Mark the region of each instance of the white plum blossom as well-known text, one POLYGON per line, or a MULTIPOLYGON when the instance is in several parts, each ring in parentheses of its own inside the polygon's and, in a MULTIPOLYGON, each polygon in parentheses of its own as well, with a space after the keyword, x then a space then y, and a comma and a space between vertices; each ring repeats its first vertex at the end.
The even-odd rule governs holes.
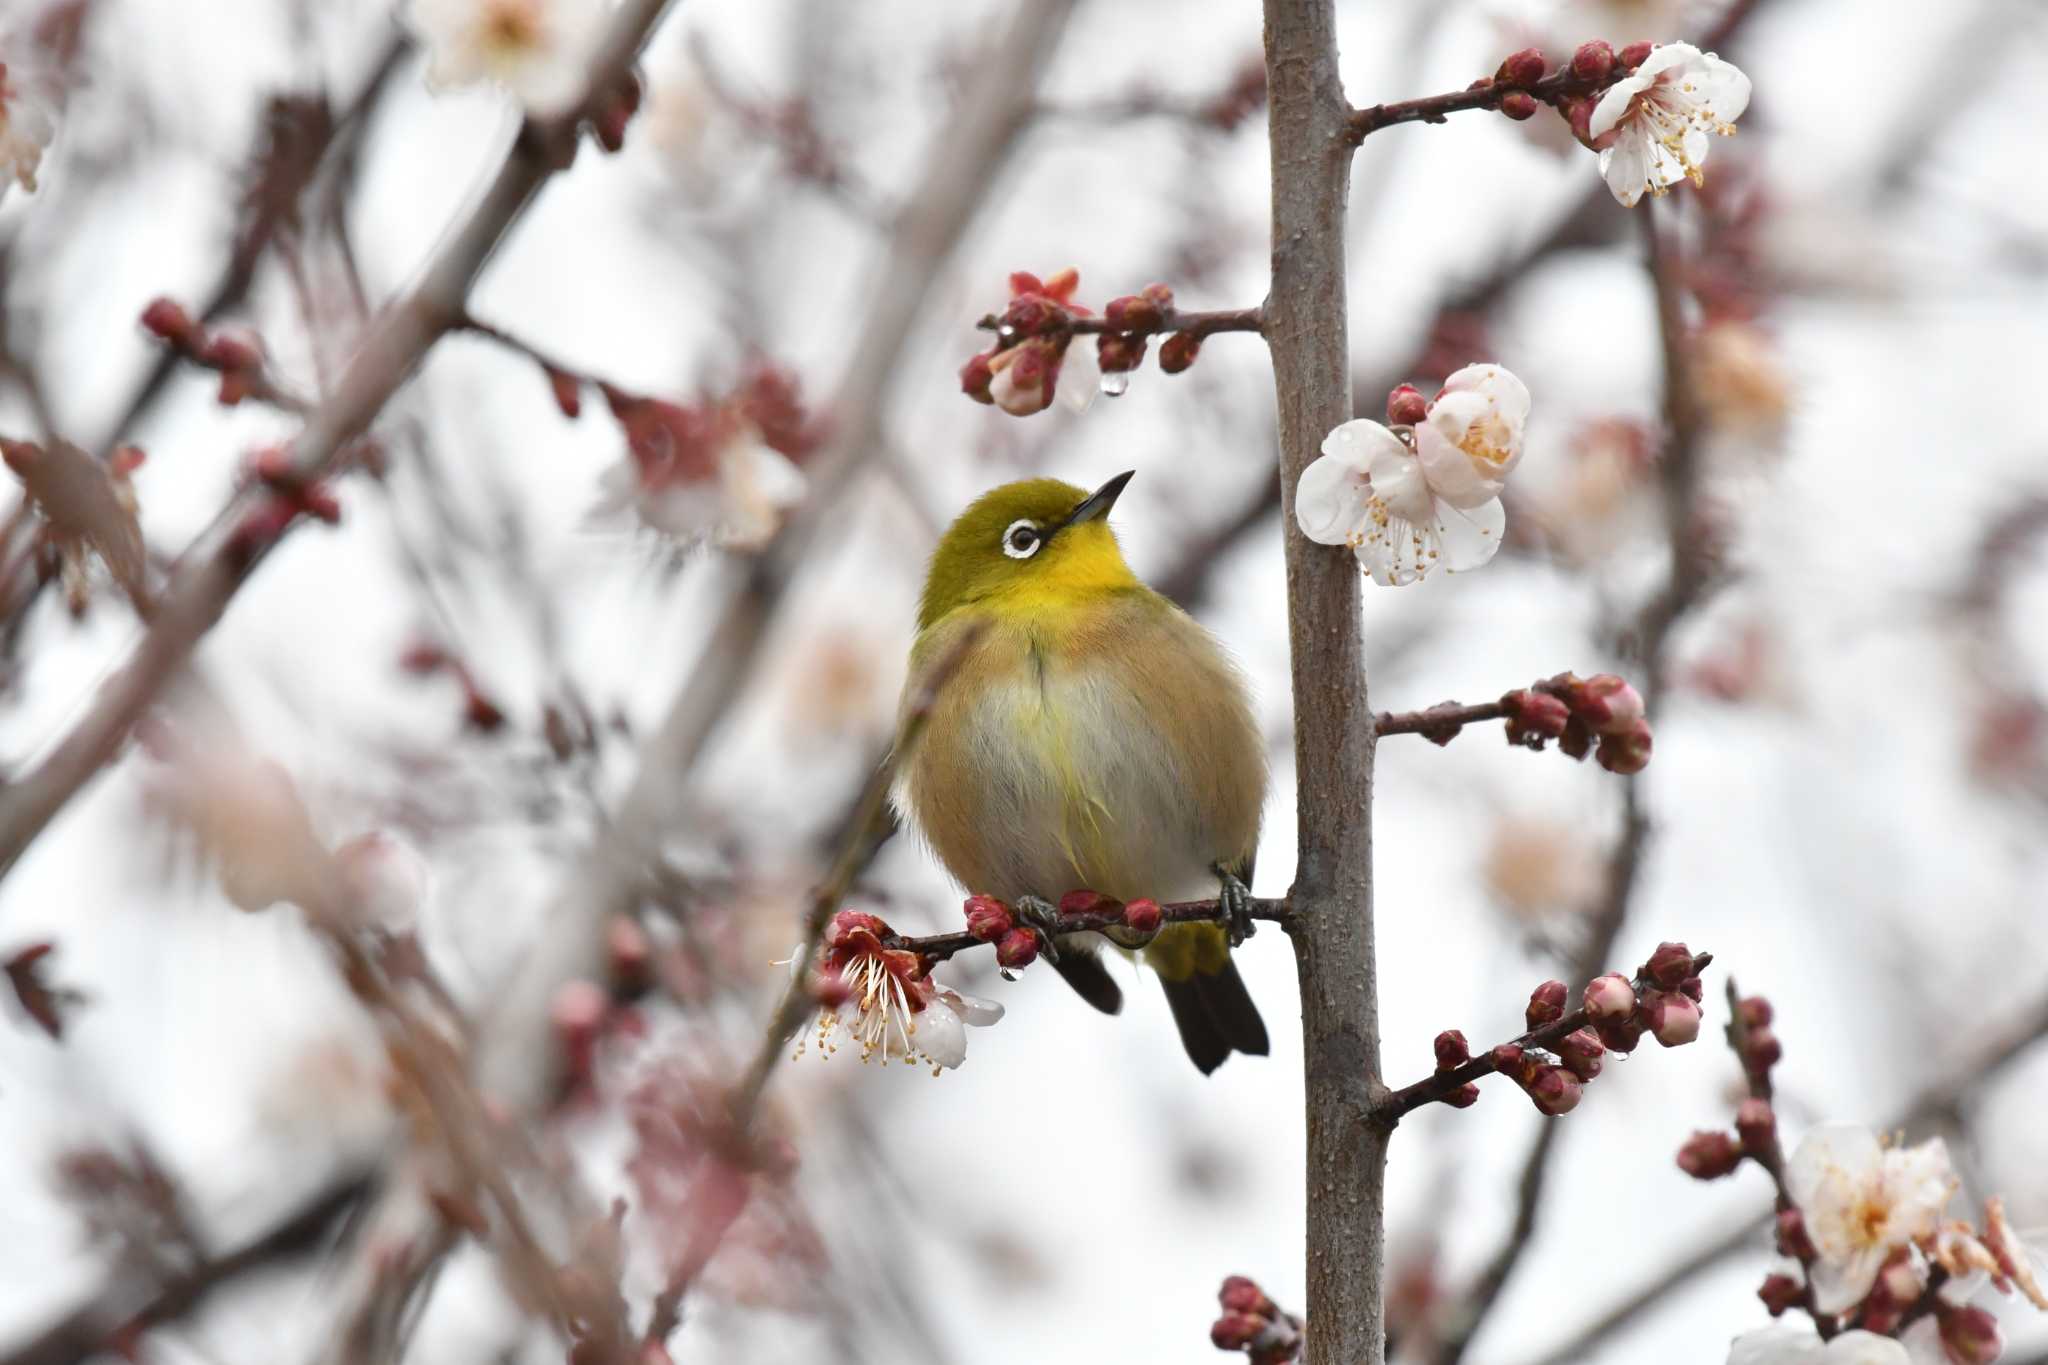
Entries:
POLYGON ((1700 185, 1711 134, 1731 135, 1751 96, 1751 81, 1738 67, 1688 44, 1674 43, 1654 48, 1638 68, 1608 88, 1591 113, 1587 131, 1600 157, 1600 169, 1615 197, 1625 206, 1633 206, 1645 191, 1662 194, 1683 177, 1700 185))
POLYGON ((1786 1175, 1787 1191, 1804 1216, 1806 1228, 1819 1255, 1810 1272, 1815 1308, 1824 1313, 1840 1313, 1861 1301, 1870 1291, 1889 1253, 1936 1233, 1945 1208, 1960 1185, 1941 1139, 1911 1147, 1887 1146, 1867 1129, 1851 1123, 1828 1123, 1809 1132, 1789 1160, 1786 1175))
POLYGON ((6 65, 0 62, 0 194, 4 194, 6 182, 12 180, 29 192, 36 190, 36 175, 42 156, 54 137, 55 123, 49 109, 10 78, 6 65))
POLYGON ((1726 1365, 1912 1365, 1912 1357, 1905 1346, 1895 1339, 1856 1329, 1842 1333, 1824 1343, 1810 1326, 1781 1325, 1744 1334, 1733 1341, 1726 1365))
POLYGON ((1295 518, 1305 536, 1321 544, 1348 546, 1377 583, 1390 586, 1415 582, 1439 566, 1451 571, 1475 568, 1489 561, 1500 547, 1506 516, 1499 497, 1507 475, 1519 461, 1531 397, 1525 385, 1510 372, 1492 363, 1467 366, 1450 376, 1422 422, 1403 434, 1364 418, 1341 424, 1322 442, 1322 456, 1305 469, 1295 489, 1295 518))
MULTIPOLYGON (((835 914, 824 939, 817 988, 822 1002, 816 1031, 822 1053, 836 1052, 835 1034, 843 1027, 860 1049, 862 1060, 923 1062, 938 1070, 956 1068, 965 1060, 967 1026, 986 1027, 999 1021, 1005 1012, 1001 1004, 958 992, 933 981, 917 954, 883 946, 890 929, 881 919, 855 910, 835 914)), ((801 951, 790 959, 792 973, 801 961, 801 951)))
POLYGON ((725 549, 755 550, 766 544, 781 524, 785 512, 802 501, 808 490, 808 479, 794 463, 750 432, 740 431, 717 446, 715 476, 707 478, 679 477, 673 467, 644 463, 630 454, 600 475, 600 515, 630 511, 646 528, 689 544, 707 540, 725 549))
POLYGON ((411 0, 406 21, 422 37, 429 54, 427 81, 435 89, 449 89, 490 81, 507 88, 534 117, 547 118, 567 113, 582 96, 589 63, 611 7, 605 0, 411 0))

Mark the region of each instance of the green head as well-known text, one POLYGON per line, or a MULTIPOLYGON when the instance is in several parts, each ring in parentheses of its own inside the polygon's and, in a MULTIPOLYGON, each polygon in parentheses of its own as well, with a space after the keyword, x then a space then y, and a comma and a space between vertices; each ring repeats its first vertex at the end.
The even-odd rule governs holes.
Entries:
POLYGON ((973 603, 1020 611, 1053 608, 1092 594, 1129 589, 1137 584, 1109 527, 1106 516, 1134 472, 1124 472, 1093 492, 1046 477, 1003 485, 983 494, 954 520, 932 555, 918 619, 919 630, 926 630, 956 608, 973 603))

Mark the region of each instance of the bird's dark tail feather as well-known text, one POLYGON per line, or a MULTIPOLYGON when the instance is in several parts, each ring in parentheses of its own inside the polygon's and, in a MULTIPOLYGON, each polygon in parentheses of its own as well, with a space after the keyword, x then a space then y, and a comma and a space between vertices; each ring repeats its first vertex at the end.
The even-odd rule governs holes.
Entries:
POLYGON ((1233 1051, 1254 1055, 1268 1055, 1270 1043, 1261 1016, 1233 962, 1226 960, 1220 971, 1204 974, 1200 972, 1178 982, 1161 977, 1168 1001, 1188 1056, 1205 1075, 1213 1072, 1233 1051))
POLYGON ((1082 998, 1101 1012, 1114 1015, 1120 1012, 1123 1001, 1121 989, 1098 955, 1077 946, 1063 947, 1059 960, 1053 964, 1056 971, 1082 998))

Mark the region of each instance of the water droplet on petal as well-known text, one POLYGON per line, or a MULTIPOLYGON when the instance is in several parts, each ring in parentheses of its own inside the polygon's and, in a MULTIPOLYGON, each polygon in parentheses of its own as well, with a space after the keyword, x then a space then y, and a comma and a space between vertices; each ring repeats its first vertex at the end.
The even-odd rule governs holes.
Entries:
POLYGON ((1122 397, 1129 390, 1130 378, 1128 372, 1112 371, 1103 373, 1100 382, 1100 389, 1103 395, 1110 398, 1122 397))

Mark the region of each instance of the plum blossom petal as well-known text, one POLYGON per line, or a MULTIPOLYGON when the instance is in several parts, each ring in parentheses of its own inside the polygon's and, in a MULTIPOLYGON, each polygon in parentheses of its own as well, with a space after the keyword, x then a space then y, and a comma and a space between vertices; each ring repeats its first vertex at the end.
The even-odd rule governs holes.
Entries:
POLYGON ((1751 82, 1737 67, 1688 44, 1674 43, 1655 48, 1641 65, 1606 91, 1590 115, 1587 132, 1600 155, 1600 169, 1614 195, 1625 206, 1633 206, 1645 191, 1660 195, 1684 177, 1700 185, 1712 134, 1729 135, 1750 100, 1751 82))
POLYGON ((582 96, 589 63, 611 6, 602 0, 411 0, 405 20, 425 42, 429 55, 427 77, 430 87, 441 90, 491 81, 509 90, 533 116, 545 118, 566 114, 582 96))
POLYGON ((1733 1340, 1727 1365, 1912 1365, 1908 1350, 1899 1341, 1860 1330, 1844 1332, 1824 1344, 1811 1327, 1785 1324, 1747 1333, 1733 1340))
POLYGON ((1830 1313, 1844 1311, 1868 1295, 1889 1252, 1936 1233, 1943 1211, 1959 1184, 1940 1138, 1909 1148, 1887 1148, 1868 1130, 1852 1123, 1829 1123, 1811 1130, 1787 1164, 1786 1189, 1802 1212, 1819 1257, 1810 1270, 1817 1310, 1830 1313))
POLYGON ((1423 423, 1416 427, 1416 451, 1437 496, 1460 508, 1472 508, 1499 496, 1506 476, 1521 458, 1523 432, 1531 405, 1529 391, 1520 379, 1496 364, 1469 365, 1450 376, 1423 423))

